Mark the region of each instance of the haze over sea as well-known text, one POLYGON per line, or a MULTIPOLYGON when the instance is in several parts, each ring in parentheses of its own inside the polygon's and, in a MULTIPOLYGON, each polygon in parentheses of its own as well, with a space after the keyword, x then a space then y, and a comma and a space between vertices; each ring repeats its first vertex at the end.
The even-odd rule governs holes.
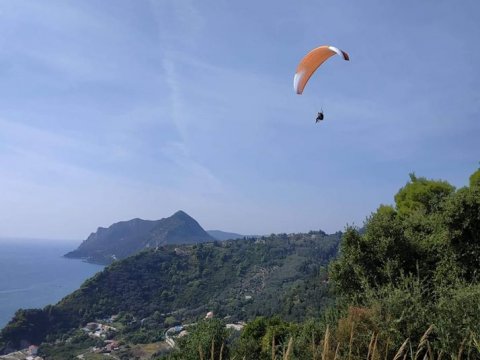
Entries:
POLYGON ((56 303, 66 295, 75 290, 88 278, 104 268, 103 266, 86 263, 79 260, 65 259, 62 255, 78 246, 79 242, 65 242, 46 240, 28 240, 0 239, 0 329, 12 318, 16 310, 20 308, 37 308, 56 303))

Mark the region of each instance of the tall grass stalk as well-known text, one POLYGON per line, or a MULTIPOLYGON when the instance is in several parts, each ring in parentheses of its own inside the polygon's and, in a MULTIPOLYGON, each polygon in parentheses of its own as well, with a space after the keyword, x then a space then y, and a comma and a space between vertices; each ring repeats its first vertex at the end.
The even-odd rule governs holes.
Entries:
POLYGON ((379 334, 378 333, 375 337, 375 338, 373 346, 372 354, 371 359, 374 360, 375 358, 376 353, 377 349, 377 345, 378 339, 379 334))
POLYGON ((375 334, 373 331, 368 348, 367 358, 365 359, 369 360, 370 358, 373 346, 374 338, 375 338, 375 334))
POLYGON ((480 353, 480 345, 479 341, 475 338, 475 335, 474 337, 472 333, 472 342, 478 352, 480 353))
POLYGON ((322 356, 322 360, 324 360, 328 359, 329 347, 329 339, 330 335, 329 331, 329 327, 328 324, 325 332, 322 356))
POLYGON ((293 349, 293 337, 290 337, 288 344, 287 349, 284 355, 283 360, 288 360, 292 353, 293 349))
POLYGON ((430 334, 433 331, 434 327, 432 323, 422 336, 418 345, 417 350, 415 354, 414 360, 417 360, 421 353, 424 348, 427 347, 428 343, 428 338, 430 334))
POLYGON ((272 348, 271 359, 274 360, 275 360, 275 335, 273 335, 272 338, 272 348))
POLYGON ((215 360, 214 357, 214 352, 215 348, 214 339, 212 339, 211 348, 211 360, 215 360))
POLYGON ((437 360, 441 360, 443 355, 443 350, 441 350, 438 356, 437 360))
POLYGON ((459 352, 458 350, 457 360, 461 360, 462 355, 464 347, 465 341, 466 343, 467 338, 463 339, 460 345, 459 352))
POLYGON ((427 342, 427 347, 428 357, 430 360, 434 360, 433 352, 429 342, 427 342))
POLYGON ((223 356, 224 344, 224 342, 222 342, 220 350, 219 360, 222 360, 223 356))
POLYGON ((393 360, 399 360, 404 352, 407 345, 409 341, 408 337, 401 346, 394 357, 393 360))
POLYGON ((352 322, 352 324, 350 334, 349 345, 349 349, 348 360, 351 360, 352 350, 353 343, 354 329, 354 322, 352 322))
POLYGON ((387 360, 388 358, 388 353, 390 342, 390 338, 387 338, 386 344, 385 347, 385 355, 384 360, 387 360))
POLYGON ((336 349, 335 351, 334 360, 340 359, 338 357, 339 354, 340 344, 340 343, 337 343, 336 349))

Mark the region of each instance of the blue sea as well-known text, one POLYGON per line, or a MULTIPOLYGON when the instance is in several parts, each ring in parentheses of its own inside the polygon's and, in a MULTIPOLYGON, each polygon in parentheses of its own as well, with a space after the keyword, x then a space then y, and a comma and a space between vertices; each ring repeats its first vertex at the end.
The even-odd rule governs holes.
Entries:
POLYGON ((42 240, 24 240, 0 239, 0 329, 10 320, 17 309, 22 308, 41 308, 49 304, 55 304, 65 296, 78 288, 87 279, 103 269, 103 266, 86 263, 80 260, 66 259, 61 256, 78 247, 79 243, 42 240))

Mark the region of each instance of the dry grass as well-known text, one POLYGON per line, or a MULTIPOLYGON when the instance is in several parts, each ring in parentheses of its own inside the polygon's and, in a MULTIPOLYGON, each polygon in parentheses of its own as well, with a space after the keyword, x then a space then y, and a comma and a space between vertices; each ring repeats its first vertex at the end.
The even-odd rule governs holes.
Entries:
MULTIPOLYGON (((326 329, 323 340, 321 358, 323 360, 338 360, 342 359, 357 360, 378 360, 382 359, 387 360, 441 360, 444 354, 442 351, 435 354, 430 343, 429 338, 434 330, 434 326, 432 324, 425 332, 420 339, 415 351, 414 345, 408 337, 396 351, 394 355, 389 357, 389 347, 391 343, 388 337, 383 344, 384 348, 380 351, 378 346, 380 342, 380 334, 376 333, 372 333, 368 346, 368 352, 363 357, 359 355, 353 356, 353 351, 352 347, 354 335, 354 327, 351 328, 350 340, 348 346, 348 352, 342 354, 340 350, 342 346, 341 342, 336 342, 329 328, 326 329)), ((471 336, 463 340, 456 354, 450 358, 458 360, 472 358, 473 352, 477 357, 480 356, 480 343, 475 336, 471 336), (470 344, 468 354, 465 353, 467 344, 470 344)), ((293 339, 292 336, 289 340, 286 351, 281 358, 277 358, 272 351, 272 360, 295 360, 299 358, 293 357, 293 339)), ((317 360, 317 346, 315 343, 315 337, 312 333, 312 340, 311 351, 313 360, 317 360)), ((274 345, 274 340, 271 344, 274 345)))
POLYGON ((293 337, 290 337, 290 339, 288 343, 287 349, 285 353, 283 358, 284 360, 288 360, 292 353, 293 349, 293 337))
POLYGON ((324 338, 324 344, 322 354, 322 360, 324 360, 328 359, 329 351, 329 346, 330 334, 328 324, 327 326, 324 338))
MULTIPOLYGON (((387 337, 382 340, 380 333, 373 332, 368 342, 368 346, 363 348, 366 352, 361 355, 361 351, 356 352, 353 340, 356 336, 353 322, 350 329, 348 345, 337 340, 327 325, 323 338, 320 344, 316 344, 315 334, 312 332, 311 345, 306 347, 311 354, 310 358, 299 358, 295 356, 294 338, 290 336, 288 343, 278 344, 276 342, 275 336, 272 337, 271 348, 271 360, 318 360, 319 351, 321 348, 321 360, 340 360, 344 359, 355 360, 440 360, 447 354, 442 351, 435 352, 429 339, 434 331, 434 325, 430 326, 421 337, 415 349, 415 344, 408 338, 396 349, 391 347, 392 343, 391 339, 387 337), (277 354, 278 349, 282 349, 281 354, 277 354)), ((480 359, 480 342, 475 334, 471 334, 460 343, 457 353, 451 354, 447 357, 452 360, 473 359, 480 359)), ((204 360, 205 357, 200 346, 198 347, 199 359, 204 360)), ((214 357, 214 343, 212 342, 210 360, 216 360, 214 357)), ((224 344, 222 343, 218 360, 222 360, 224 344)), ((356 337, 361 337, 358 333, 356 337)))
MULTIPOLYGON (((422 352, 424 352, 424 359, 426 355, 432 356, 431 351, 429 344, 428 339, 428 338, 431 332, 433 331, 434 327, 435 326, 431 325, 430 326, 422 336, 418 345, 417 350, 414 357, 414 360, 418 359, 422 352)), ((431 359, 431 357, 427 357, 427 359, 431 359)))
POLYGON ((409 341, 408 337, 403 344, 401 346, 395 355, 393 359, 394 360, 399 360, 404 352, 409 342, 409 341))

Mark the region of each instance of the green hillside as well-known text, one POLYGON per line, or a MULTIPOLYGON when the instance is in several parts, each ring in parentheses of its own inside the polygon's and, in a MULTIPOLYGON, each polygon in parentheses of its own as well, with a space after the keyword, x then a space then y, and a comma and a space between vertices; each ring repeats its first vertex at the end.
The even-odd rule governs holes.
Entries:
POLYGON ((128 315, 136 319, 155 318, 153 327, 157 337, 161 329, 177 322, 192 322, 212 310, 220 317, 230 316, 232 320, 248 320, 260 315, 268 316, 280 313, 291 319, 302 316, 318 314, 328 301, 325 284, 318 279, 322 276, 321 267, 337 254, 341 234, 328 235, 322 232, 311 232, 307 234, 275 235, 252 239, 179 246, 169 246, 147 251, 114 263, 83 284, 80 289, 65 298, 55 306, 49 306, 42 310, 22 310, 17 312, 14 318, 2 331, 2 342, 12 348, 19 347, 21 342, 38 343, 46 339, 52 340, 57 336, 88 322, 118 314, 128 315), (297 297, 295 289, 304 287, 307 298, 297 297))

